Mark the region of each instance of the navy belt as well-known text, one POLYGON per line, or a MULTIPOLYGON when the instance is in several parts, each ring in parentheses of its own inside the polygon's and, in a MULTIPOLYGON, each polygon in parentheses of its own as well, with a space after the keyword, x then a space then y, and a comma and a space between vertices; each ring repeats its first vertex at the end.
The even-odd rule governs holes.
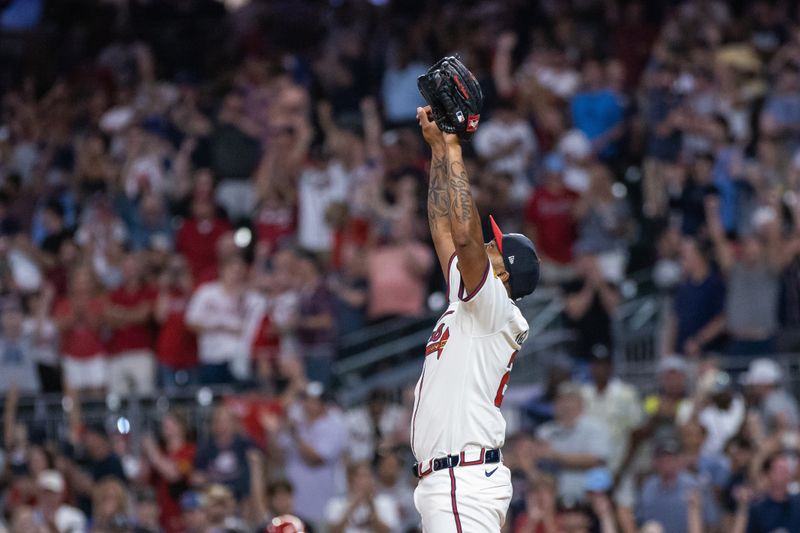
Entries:
POLYGON ((501 458, 500 449, 488 449, 482 448, 478 459, 470 461, 465 461, 465 452, 455 455, 450 455, 419 463, 415 463, 412 468, 414 476, 421 479, 435 471, 454 468, 460 466, 470 466, 474 465, 500 463, 501 458))

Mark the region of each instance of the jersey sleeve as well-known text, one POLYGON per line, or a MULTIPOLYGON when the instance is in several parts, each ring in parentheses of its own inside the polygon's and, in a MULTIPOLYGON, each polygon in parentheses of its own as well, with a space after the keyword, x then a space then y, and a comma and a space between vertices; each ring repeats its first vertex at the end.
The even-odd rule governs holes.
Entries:
POLYGON ((460 272, 458 269, 458 259, 456 254, 454 251, 449 260, 447 270, 447 281, 446 292, 448 304, 459 301, 458 294, 460 283, 460 272))

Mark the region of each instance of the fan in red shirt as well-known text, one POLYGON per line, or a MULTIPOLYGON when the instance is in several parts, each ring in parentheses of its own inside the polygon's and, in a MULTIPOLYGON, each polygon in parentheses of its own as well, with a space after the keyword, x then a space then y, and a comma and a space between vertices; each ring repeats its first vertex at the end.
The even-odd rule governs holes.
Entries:
POLYGON ((269 428, 264 425, 262 421, 265 417, 276 416, 280 419, 284 414, 284 406, 279 398, 267 396, 261 390, 255 390, 251 392, 237 395, 226 396, 223 401, 223 405, 233 414, 237 417, 247 437, 252 440, 254 444, 262 449, 266 449, 267 443, 267 432, 269 428))
POLYGON ((255 211, 254 224, 258 242, 266 244, 270 253, 294 235, 296 230, 296 194, 291 187, 280 189, 277 185, 270 183, 265 186, 255 211))
POLYGON ((108 323, 112 328, 112 334, 108 343, 108 379, 109 391, 122 395, 130 394, 134 389, 138 394, 151 395, 155 388, 154 358, 152 350, 153 344, 152 316, 156 295, 155 290, 144 283, 141 255, 132 252, 124 258, 122 265, 122 286, 110 293, 105 315, 108 323))
POLYGON ((188 487, 188 482, 192 471, 196 447, 190 439, 187 419, 174 411, 165 415, 161 422, 161 440, 164 446, 160 446, 152 436, 148 436, 143 439, 142 446, 145 457, 153 471, 153 481, 160 506, 160 523, 166 533, 184 533, 184 527, 180 505, 180 496, 188 487))
POLYGON ((544 183, 535 189, 528 204, 525 215, 526 229, 525 234, 537 243, 537 249, 543 264, 548 263, 562 266, 570 264, 573 258, 573 245, 577 237, 577 229, 573 214, 579 195, 564 185, 562 172, 564 167, 563 159, 558 154, 552 154, 545 159, 545 174, 544 183))
POLYGON ((76 390, 97 395, 102 394, 107 383, 106 362, 106 348, 102 339, 103 320, 105 303, 98 290, 92 270, 88 267, 78 267, 71 273, 67 298, 60 301, 55 305, 54 314, 60 333, 61 346, 64 362, 64 378, 66 386, 76 390))
POLYGON ((231 229, 230 224, 225 220, 217 216, 214 204, 211 198, 204 194, 198 194, 193 199, 191 208, 192 216, 183 223, 176 235, 176 250, 186 258, 192 275, 196 282, 206 279, 213 279, 213 275, 209 278, 209 271, 216 272, 216 265, 217 261, 216 248, 217 240, 231 229))
POLYGON ((166 388, 196 383, 196 370, 199 363, 195 334, 185 325, 185 310, 192 293, 193 281, 185 260, 182 256, 173 256, 159 281, 160 285, 154 313, 157 322, 161 325, 156 344, 156 351, 158 362, 159 383, 166 388))

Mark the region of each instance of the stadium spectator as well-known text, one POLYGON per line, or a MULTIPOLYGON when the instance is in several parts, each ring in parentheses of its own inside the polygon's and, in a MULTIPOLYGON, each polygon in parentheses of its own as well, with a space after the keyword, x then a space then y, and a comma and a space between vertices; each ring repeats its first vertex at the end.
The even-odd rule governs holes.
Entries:
POLYGON ((335 296, 335 307, 336 327, 338 334, 342 336, 358 331, 367 324, 367 301, 369 294, 369 288, 367 276, 367 263, 364 251, 356 247, 351 247, 344 252, 343 266, 340 272, 328 280, 328 286, 335 296))
POLYGON ((258 138, 259 126, 251 115, 247 113, 243 96, 236 92, 229 92, 224 97, 216 118, 216 124, 208 139, 211 172, 220 180, 216 192, 216 199, 231 218, 235 220, 250 213, 254 205, 255 197, 253 187, 249 179, 255 170, 260 158, 261 145, 258 138))
POLYGON ((482 124, 476 133, 473 142, 477 154, 485 162, 487 172, 502 173, 512 176, 512 197, 521 199, 530 196, 531 182, 529 176, 531 167, 534 162, 537 151, 537 142, 530 124, 517 111, 513 100, 504 99, 496 102, 490 119, 482 124))
POLYGON ((590 177, 589 188, 575 207, 575 216, 578 222, 578 238, 573 249, 576 255, 587 254, 599 256, 607 272, 606 278, 616 283, 623 279, 626 266, 625 240, 629 235, 632 228, 631 212, 625 200, 614 196, 613 181, 609 168, 598 163, 590 168, 590 177))
POLYGON ((160 327, 156 343, 156 354, 158 362, 158 384, 166 389, 198 383, 197 368, 198 364, 197 341, 193 332, 188 329, 185 320, 185 315, 192 289, 192 277, 185 260, 182 256, 173 256, 158 280, 158 291, 153 312, 154 317, 160 327))
POLYGON ((158 522, 166 533, 182 533, 183 525, 179 498, 182 490, 187 486, 191 476, 197 446, 190 439, 189 421, 176 413, 167 413, 161 421, 160 438, 164 446, 160 446, 152 436, 146 436, 142 442, 143 455, 152 469, 159 506, 158 522))
POLYGON ((37 504, 34 511, 38 516, 41 523, 58 533, 81 532, 86 530, 86 516, 79 510, 64 503, 65 492, 67 487, 64 478, 58 470, 45 470, 38 474, 36 482, 37 490, 37 504))
MULTIPOLYGON (((697 479, 683 468, 680 443, 677 439, 666 438, 656 443, 654 464, 656 472, 644 482, 638 498, 637 515, 640 524, 652 521, 659 523, 663 528, 664 533, 676 533, 689 531, 689 508, 685 503, 691 498, 696 498, 700 489, 697 479)), ((703 519, 708 523, 706 514, 703 519)))
MULTIPOLYGON (((763 533, 783 529, 787 531, 792 531, 800 527, 800 495, 790 492, 789 487, 796 475, 797 465, 797 455, 779 452, 767 457, 762 466, 761 471, 765 478, 764 496, 751 505, 748 513, 746 531, 756 533, 763 533)), ((745 528, 736 528, 734 533, 740 533, 745 528)))
POLYGON ((386 494, 376 493, 375 480, 369 463, 361 462, 355 462, 348 467, 348 495, 333 498, 328 502, 325 512, 328 531, 332 533, 353 533, 366 529, 380 533, 386 533, 396 530, 400 524, 399 514, 396 503, 392 497, 386 494))
POLYGON ((264 531, 273 518, 285 515, 291 515, 300 517, 309 533, 313 533, 313 529, 309 526, 307 521, 302 519, 303 513, 297 513, 294 498, 294 489, 290 482, 284 479, 278 479, 267 486, 267 494, 266 515, 264 521, 256 529, 257 532, 264 531))
POLYGON ((593 352, 600 350, 610 351, 612 347, 611 319, 621 300, 620 294, 613 284, 607 280, 602 271, 599 257, 592 255, 584 255, 577 259, 576 269, 579 276, 577 280, 565 283, 563 287, 566 321, 566 325, 576 334, 575 359, 584 361, 591 356, 593 352))
POLYGON ((796 431, 800 422, 797 400, 788 394, 782 385, 783 370, 774 360, 763 358, 752 360, 746 373, 741 376, 741 382, 746 388, 746 394, 750 399, 751 412, 757 416, 756 438, 788 431, 796 431))
POLYGON ((176 237, 175 250, 186 258, 195 283, 213 279, 218 259, 216 252, 217 241, 231 229, 228 222, 216 214, 214 205, 208 194, 197 190, 191 202, 191 217, 184 221, 178 230, 176 237))
POLYGON ((275 442, 283 455, 287 478, 295 489, 295 498, 297 509, 309 519, 312 525, 318 525, 325 523, 325 505, 341 488, 337 483, 344 471, 343 455, 347 445, 347 435, 341 415, 324 399, 325 389, 319 382, 310 382, 301 396, 301 400, 290 407, 284 427, 275 437, 275 442))
POLYGON ((537 245, 537 251, 542 262, 542 280, 552 282, 563 281, 571 276, 569 266, 573 258, 573 246, 577 236, 573 213, 579 198, 578 194, 564 186, 563 179, 564 164, 563 157, 552 152, 543 160, 544 178, 542 185, 537 186, 531 196, 525 212, 525 232, 537 245))
POLYGON ((741 239, 741 255, 737 257, 723 232, 718 203, 710 199, 707 203, 709 231, 714 243, 717 261, 727 281, 727 294, 725 310, 725 325, 730 339, 727 353, 742 356, 753 356, 771 353, 778 324, 778 307, 779 273, 782 268, 780 227, 772 222, 768 231, 767 243, 763 243, 759 235, 750 235, 741 239))
POLYGON ((718 497, 730 475, 728 460, 721 452, 710 452, 702 450, 707 437, 707 432, 704 426, 696 421, 692 420, 680 427, 680 439, 686 469, 695 476, 699 485, 700 497, 703 502, 708 522, 719 523, 721 519, 721 512, 718 497))
POLYGON ((619 149, 617 142, 624 134, 623 110, 621 103, 613 92, 606 87, 602 65, 598 61, 590 60, 583 65, 582 72, 583 88, 571 97, 570 104, 570 109, 574 125, 584 133, 592 143, 593 152, 606 160, 616 155, 619 149))
POLYGON ((199 382, 204 383, 228 383, 249 377, 250 351, 251 340, 264 313, 264 303, 261 297, 249 288, 246 282, 246 266, 242 257, 238 253, 221 259, 219 280, 201 285, 194 293, 189 301, 185 316, 186 325, 197 334, 199 369, 199 382))
POLYGON ((0 306, 0 359, 0 372, 4 377, 0 385, 0 389, 4 394, 8 392, 9 388, 13 387, 24 393, 31 394, 42 390, 34 356, 34 348, 31 336, 25 334, 24 327, 24 317, 20 302, 8 297, 0 306))
POLYGON ((403 531, 414 530, 418 525, 418 517, 413 498, 413 490, 409 490, 412 485, 408 471, 405 465, 404 457, 400 452, 399 447, 382 452, 378 457, 376 469, 377 483, 377 495, 387 495, 396 503, 399 521, 399 529, 403 531))
POLYGON ((181 511, 186 533, 207 533, 209 528, 208 519, 205 510, 206 503, 204 495, 198 491, 187 491, 181 496, 180 501, 181 511))
POLYGON ((297 258, 295 273, 299 295, 294 327, 305 368, 305 373, 309 380, 318 381, 325 386, 329 385, 332 365, 335 354, 335 341, 334 298, 323 276, 318 260, 310 255, 302 255, 297 258))
MULTIPOLYGON (((718 454, 723 452, 727 443, 739 433, 745 421, 746 412, 745 399, 735 391, 733 381, 728 373, 713 368, 698 379, 697 390, 693 402, 691 412, 687 415, 689 419, 696 419, 706 434, 702 449, 704 453, 713 454, 718 454)), ((682 424, 688 420, 680 420, 682 424)))
POLYGON ((145 283, 141 257, 134 252, 124 258, 121 265, 122 285, 108 295, 108 304, 105 308, 105 320, 112 331, 108 344, 109 359, 107 367, 109 392, 121 395, 135 394, 151 395, 155 386, 155 365, 152 348, 153 342, 151 323, 156 296, 156 292, 145 283))
POLYGON ((23 334, 31 339, 32 359, 36 362, 39 380, 43 392, 60 392, 62 388, 62 373, 59 357, 58 328, 52 316, 52 309, 54 297, 54 287, 47 283, 40 292, 29 296, 27 301, 29 311, 22 324, 23 334))
POLYGON ((90 268, 83 266, 70 273, 70 283, 69 296, 57 303, 54 311, 55 319, 59 329, 63 358, 64 380, 67 387, 96 394, 100 393, 107 386, 106 349, 102 338, 103 318, 105 304, 97 290, 93 273, 90 268))
POLYGON ((349 410, 344 415, 346 420, 349 436, 348 440, 349 460, 353 462, 366 461, 372 461, 381 456, 382 449, 392 445, 398 440, 403 440, 397 435, 403 433, 404 411, 402 407, 392 402, 388 391, 380 389, 373 389, 369 394, 366 401, 366 405, 349 410))
POLYGON ((723 282, 713 269, 700 242, 690 238, 684 238, 681 247, 681 261, 684 272, 684 279, 675 292, 673 307, 665 329, 665 345, 664 349, 666 353, 681 353, 689 357, 696 357, 715 346, 725 327, 724 309, 725 299, 725 287, 723 282))
POLYGON ((409 213, 392 223, 390 233, 386 243, 367 251, 367 277, 370 290, 370 298, 368 304, 368 318, 373 321, 400 316, 418 316, 423 312, 425 304, 425 284, 433 264, 433 255, 428 247, 419 240, 416 221, 409 213))
MULTIPOLYGON (((249 496, 250 486, 250 476, 247 459, 247 452, 253 445, 240 434, 235 417, 227 407, 219 406, 214 411, 211 423, 211 433, 208 439, 198 445, 194 459, 191 480, 192 485, 201 486, 207 483, 223 485, 229 489, 236 501, 240 502, 249 496)), ((210 505, 208 495, 205 496, 206 505, 210 505)))
POLYGON ((100 479, 92 489, 92 531, 97 531, 108 533, 119 529, 124 530, 129 529, 129 495, 124 484, 119 479, 113 478, 100 479))
POLYGON ((601 422, 590 417, 585 413, 579 384, 569 382, 560 384, 555 404, 555 419, 538 427, 537 438, 541 444, 541 448, 538 452, 538 460, 543 470, 554 469, 557 476, 558 494, 560 498, 576 501, 585 499, 583 480, 584 472, 597 466, 606 465, 611 455, 609 430, 601 422))
POLYGON ((608 428, 611 452, 608 458, 608 468, 615 473, 622 462, 630 433, 642 423, 643 414, 639 394, 633 386, 614 376, 612 356, 608 351, 597 350, 591 355, 590 374, 591 381, 582 387, 582 396, 586 414, 602 423, 608 428))

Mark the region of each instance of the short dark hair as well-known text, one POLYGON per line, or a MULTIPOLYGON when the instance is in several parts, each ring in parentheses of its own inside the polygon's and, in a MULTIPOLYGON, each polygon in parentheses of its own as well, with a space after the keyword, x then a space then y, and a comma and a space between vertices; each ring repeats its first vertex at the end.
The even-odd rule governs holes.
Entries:
POLYGON ((274 497, 277 493, 282 492, 286 492, 290 494, 294 494, 294 488, 290 481, 286 479, 278 479, 268 484, 267 489, 267 494, 270 498, 274 497))
POLYGON ((767 474, 771 469, 774 463, 780 459, 786 457, 792 456, 796 456, 796 453, 786 450, 779 450, 768 455, 762 464, 761 471, 763 474, 767 474))

